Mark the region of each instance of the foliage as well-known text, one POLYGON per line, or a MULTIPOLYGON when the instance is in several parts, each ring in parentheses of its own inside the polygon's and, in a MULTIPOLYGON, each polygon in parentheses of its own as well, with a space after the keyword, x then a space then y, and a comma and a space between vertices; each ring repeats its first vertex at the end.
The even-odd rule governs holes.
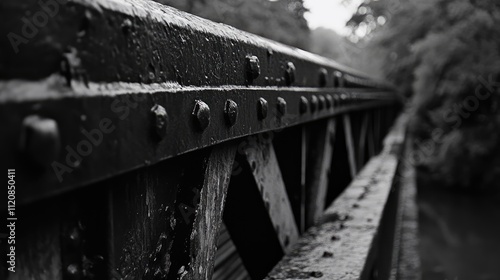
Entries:
POLYGON ((303 0, 279 0, 275 1, 263 0, 154 0, 156 1, 202 17, 218 22, 224 23, 245 31, 259 35, 290 45, 305 49, 308 47, 309 29, 303 14, 307 11, 303 4, 303 0))
POLYGON ((348 23, 353 31, 353 36, 366 44, 368 53, 375 51, 383 57, 380 67, 388 79, 400 87, 401 91, 412 97, 414 116, 411 129, 416 139, 415 148, 418 156, 417 165, 426 170, 439 182, 447 186, 454 186, 464 188, 497 187, 500 176, 500 123, 500 115, 498 106, 500 99, 499 85, 500 79, 500 30, 498 26, 500 22, 500 3, 494 1, 440 0, 413 1, 407 0, 380 0, 364 2, 348 23), (360 33, 364 33, 361 39, 355 36, 360 33))

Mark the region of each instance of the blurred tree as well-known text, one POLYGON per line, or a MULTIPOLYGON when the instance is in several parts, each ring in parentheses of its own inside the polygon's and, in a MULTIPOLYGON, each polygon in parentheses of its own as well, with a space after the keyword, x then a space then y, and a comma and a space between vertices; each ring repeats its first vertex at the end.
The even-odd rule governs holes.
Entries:
POLYGON ((309 37, 309 29, 304 14, 307 10, 303 4, 303 0, 277 0, 273 1, 267 0, 154 0, 156 1, 216 22, 224 23, 245 31, 278 41, 283 43, 304 49, 308 49, 309 37))
POLYGON ((408 0, 385 0, 371 1, 367 0, 360 6, 347 25, 352 28, 351 40, 366 46, 365 50, 384 58, 380 60, 380 68, 388 79, 400 87, 401 91, 412 97, 414 112, 412 130, 416 138, 415 148, 417 153, 415 160, 419 166, 428 170, 435 180, 448 186, 456 186, 464 188, 493 187, 499 189, 500 169, 500 116, 499 108, 500 96, 499 88, 500 84, 500 5, 499 1, 441 0, 412 1, 408 0))

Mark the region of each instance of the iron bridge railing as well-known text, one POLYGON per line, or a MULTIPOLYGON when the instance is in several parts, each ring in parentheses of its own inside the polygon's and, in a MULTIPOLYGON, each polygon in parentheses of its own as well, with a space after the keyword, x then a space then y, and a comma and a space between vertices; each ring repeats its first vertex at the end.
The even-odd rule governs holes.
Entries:
POLYGON ((262 279, 296 245, 301 234, 321 219, 324 210, 348 185, 368 160, 382 150, 382 142, 399 110, 400 102, 391 86, 324 58, 148 1, 89 0, 9 1, 0 4, 1 32, 4 40, 0 41, 0 121, 2 125, 1 162, 4 169, 15 169, 15 209, 16 224, 15 273, 9 272, 5 261, 0 266, 7 279, 213 279, 262 279))

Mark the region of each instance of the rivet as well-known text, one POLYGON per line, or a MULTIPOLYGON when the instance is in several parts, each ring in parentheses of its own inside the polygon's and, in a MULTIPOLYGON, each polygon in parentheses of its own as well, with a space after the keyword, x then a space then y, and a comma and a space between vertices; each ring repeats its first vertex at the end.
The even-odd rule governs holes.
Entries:
POLYGON ((125 19, 121 26, 122 30, 122 32, 126 35, 128 34, 131 29, 133 25, 130 19, 125 19))
POLYGON ((155 104, 151 109, 151 112, 153 116, 153 122, 155 132, 157 136, 161 139, 165 137, 167 129, 168 116, 165 108, 159 104, 155 104))
POLYGON ((285 99, 281 98, 283 97, 278 97, 277 100, 277 109, 281 116, 285 115, 286 113, 286 107, 287 105, 285 99))
POLYGON ((314 95, 311 96, 310 109, 312 113, 314 113, 318 107, 318 98, 314 95))
POLYGON ((210 123, 210 109, 208 105, 204 102, 200 100, 196 100, 196 101, 192 114, 194 118, 196 124, 201 131, 205 130, 209 125, 210 123))
POLYGON ((348 102, 348 96, 346 94, 342 93, 340 96, 340 105, 346 105, 348 102))
POLYGON ((326 98, 326 105, 327 109, 330 109, 333 105, 333 99, 331 95, 327 94, 325 98, 326 98))
POLYGON ((79 268, 78 265, 74 264, 69 264, 66 270, 67 274, 72 278, 70 279, 76 279, 81 273, 79 268))
POLYGON ((321 95, 317 98, 319 99, 318 106, 319 110, 323 110, 326 106, 326 101, 324 96, 321 95))
POLYGON ((325 87, 327 83, 327 78, 328 72, 325 68, 321 68, 319 71, 318 76, 319 87, 325 87))
POLYGON ((301 95, 299 109, 301 114, 303 114, 307 112, 309 103, 306 97, 302 96, 301 95))
POLYGON ((229 126, 233 126, 236 122, 238 113, 238 106, 236 102, 230 99, 228 99, 225 104, 224 111, 225 119, 229 126))
POLYGON ((287 62, 286 65, 285 76, 285 80, 286 86, 288 86, 292 85, 295 81, 295 73, 296 69, 293 63, 291 62, 287 62))
POLYGON ((262 120, 266 118, 268 113, 268 104, 267 100, 261 97, 262 98, 259 98, 257 105, 257 109, 258 117, 261 121, 262 120))
POLYGON ((259 60, 257 56, 249 55, 245 57, 246 63, 246 70, 247 78, 248 82, 251 82, 259 76, 261 72, 260 71, 260 64, 259 60))
POLYGON ((68 238, 73 246, 76 247, 78 247, 81 243, 81 236, 79 230, 77 229, 79 228, 73 227, 69 233, 68 238))
POLYGON ((46 165, 53 161, 57 158, 60 148, 60 138, 58 125, 55 120, 47 118, 43 118, 37 115, 31 115, 24 118, 22 125, 22 130, 20 140, 21 149, 31 160, 40 165, 46 165))
POLYGON ((340 99, 339 95, 334 95, 333 99, 334 97, 334 100, 333 105, 335 106, 339 106, 340 104, 340 99))
POLYGON ((333 76, 334 87, 344 87, 344 85, 343 74, 339 71, 334 71, 333 76))

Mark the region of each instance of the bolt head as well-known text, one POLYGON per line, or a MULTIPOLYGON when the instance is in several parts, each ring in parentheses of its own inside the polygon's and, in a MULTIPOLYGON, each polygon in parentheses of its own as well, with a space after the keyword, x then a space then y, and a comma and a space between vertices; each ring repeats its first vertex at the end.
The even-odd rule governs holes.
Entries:
POLYGON ((251 82, 259 76, 261 72, 260 68, 260 64, 259 60, 257 56, 249 55, 245 57, 246 63, 246 73, 248 82, 251 82))
POLYGON ((321 87, 325 87, 327 83, 327 78, 328 72, 325 68, 321 68, 319 71, 318 76, 318 80, 320 88, 321 87))
POLYGON ((313 114, 317 109, 318 107, 318 102, 319 102, 317 97, 314 95, 312 95, 311 98, 310 105, 310 109, 313 114))
POLYGON ((81 235, 79 230, 77 227, 73 227, 70 231, 68 235, 68 238, 70 242, 74 247, 78 247, 81 243, 81 235))
POLYGON ((206 129, 209 126, 210 122, 210 109, 208 105, 204 102, 200 100, 196 100, 194 108, 192 112, 192 115, 194 119, 196 125, 199 130, 202 131, 206 129))
POLYGON ((334 87, 343 87, 344 85, 343 74, 339 71, 334 71, 333 77, 334 81, 334 87))
POLYGON ((230 99, 228 99, 225 104, 224 111, 224 113, 226 121, 229 126, 233 126, 236 122, 238 113, 238 106, 236 102, 230 99))
POLYGON ((268 104, 267 100, 261 97, 262 98, 259 98, 257 105, 257 109, 258 117, 261 121, 262 120, 266 118, 268 113, 268 104))
POLYGON ((21 150, 25 153, 28 158, 38 165, 45 166, 54 161, 57 157, 60 150, 60 137, 58 125, 55 120, 47 118, 43 118, 37 115, 30 115, 23 120, 20 141, 21 150))
POLYGON ((333 101, 334 103, 332 96, 328 94, 327 94, 325 98, 326 98, 326 105, 327 109, 330 109, 333 105, 333 101))
POLYGON ((280 116, 284 116, 286 113, 286 107, 287 105, 285 99, 281 97, 278 97, 277 100, 277 109, 280 115, 280 116))
POLYGON ((306 97, 302 96, 301 96, 300 100, 299 109, 300 113, 303 114, 307 112, 309 105, 309 103, 306 97))
POLYGON ((336 106, 340 105, 340 99, 339 95, 334 95, 334 101, 333 105, 336 106))
POLYGON ((319 99, 318 106, 319 110, 323 110, 326 106, 326 100, 324 96, 320 95, 319 97, 318 95, 318 101, 319 99))
POLYGON ((81 275, 81 271, 78 265, 76 264, 71 264, 66 268, 66 272, 70 279, 79 279, 80 275, 81 275))
POLYGON ((161 139, 165 137, 167 130, 168 115, 165 108, 160 105, 156 104, 152 107, 151 112, 153 116, 153 122, 154 130, 157 136, 161 139))
POLYGON ((295 73, 296 69, 293 63, 291 62, 287 62, 285 72, 285 82, 287 86, 288 86, 292 85, 295 81, 295 73))

